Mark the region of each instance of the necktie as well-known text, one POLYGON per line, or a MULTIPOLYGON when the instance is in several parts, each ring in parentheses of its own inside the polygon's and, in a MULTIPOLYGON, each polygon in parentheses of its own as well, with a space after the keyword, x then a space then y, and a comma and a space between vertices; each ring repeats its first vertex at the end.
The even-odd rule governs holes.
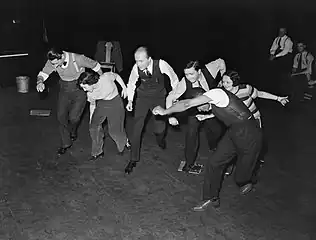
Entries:
POLYGON ((281 48, 281 37, 279 37, 278 42, 278 48, 281 48))
POLYGON ((149 77, 151 77, 152 76, 147 67, 144 71, 145 75, 149 77))
POLYGON ((301 71, 302 67, 302 53, 300 53, 298 57, 298 69, 300 69, 301 71))

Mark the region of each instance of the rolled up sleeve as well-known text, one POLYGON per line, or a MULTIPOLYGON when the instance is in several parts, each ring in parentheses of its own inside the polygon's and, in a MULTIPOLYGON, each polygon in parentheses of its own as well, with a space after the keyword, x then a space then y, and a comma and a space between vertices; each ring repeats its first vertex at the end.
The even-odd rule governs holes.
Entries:
POLYGON ((77 63, 79 68, 89 68, 96 72, 98 72, 101 68, 100 64, 96 61, 92 59, 87 57, 84 55, 77 55, 76 58, 77 63))
POLYGON ((46 62, 44 67, 43 68, 38 74, 38 78, 42 78, 43 81, 45 81, 49 76, 52 72, 56 71, 56 70, 48 60, 46 61, 48 62, 46 62))
POLYGON ((172 106, 173 102, 179 98, 186 90, 186 83, 184 78, 183 78, 172 91, 170 91, 166 99, 166 108, 168 108, 172 106))
POLYGON ((173 90, 178 84, 179 82, 179 79, 177 75, 174 71, 172 67, 165 61, 161 59, 159 61, 159 66, 161 73, 165 74, 169 77, 171 86, 173 90))
POLYGON ((135 64, 132 69, 130 74, 129 79, 127 86, 127 95, 128 101, 133 101, 134 96, 136 87, 136 84, 138 80, 139 76, 138 77, 137 65, 135 64))

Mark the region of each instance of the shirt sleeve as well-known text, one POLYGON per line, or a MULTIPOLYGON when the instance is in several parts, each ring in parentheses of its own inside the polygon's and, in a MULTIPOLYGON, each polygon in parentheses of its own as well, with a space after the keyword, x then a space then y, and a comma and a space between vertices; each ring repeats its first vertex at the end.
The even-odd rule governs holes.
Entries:
POLYGON ((92 59, 87 57, 84 55, 75 55, 77 64, 79 69, 82 68, 89 68, 96 72, 97 72, 101 69, 101 65, 96 61, 92 59))
POLYGON ((218 89, 212 89, 209 91, 204 93, 203 95, 208 97, 210 99, 209 103, 212 104, 213 104, 219 107, 226 107, 229 103, 229 98, 225 92, 221 89, 217 88, 218 89))
POLYGON ((271 46, 270 50, 270 54, 274 55, 276 50, 278 46, 277 45, 277 39, 279 38, 275 38, 271 46))
POLYGON ((254 87, 250 85, 247 84, 248 94, 252 99, 254 99, 258 97, 258 90, 254 87))
POLYGON ((307 70, 309 74, 312 74, 312 71, 314 58, 312 54, 308 53, 307 58, 306 56, 307 62, 307 70))
POLYGON ((284 56, 290 52, 292 48, 293 44, 293 43, 290 38, 287 38, 285 41, 284 45, 284 49, 278 54, 277 53, 276 57, 284 56))
POLYGON ((137 69, 137 65, 135 64, 132 69, 130 74, 129 79, 127 86, 127 95, 128 101, 133 101, 134 96, 136 87, 136 83, 137 83, 139 77, 137 69))
POLYGON ((213 77, 214 78, 216 78, 219 68, 218 67, 218 61, 216 60, 214 61, 213 61, 205 65, 205 66, 210 73, 213 77))
POLYGON ((298 58, 299 54, 296 54, 293 61, 293 68, 298 68, 298 58))
POLYGON ((172 91, 170 91, 166 99, 166 108, 168 108, 172 106, 173 102, 179 98, 186 90, 186 82, 184 78, 182 78, 182 79, 172 91))
POLYGON ((44 78, 43 79, 44 82, 49 76, 52 72, 56 71, 56 70, 51 63, 47 60, 42 70, 38 73, 38 77, 44 78))
POLYGON ((165 61, 160 59, 159 62, 159 66, 161 73, 165 74, 169 77, 172 89, 174 89, 177 85, 179 82, 178 76, 177 75, 174 71, 172 67, 165 61))

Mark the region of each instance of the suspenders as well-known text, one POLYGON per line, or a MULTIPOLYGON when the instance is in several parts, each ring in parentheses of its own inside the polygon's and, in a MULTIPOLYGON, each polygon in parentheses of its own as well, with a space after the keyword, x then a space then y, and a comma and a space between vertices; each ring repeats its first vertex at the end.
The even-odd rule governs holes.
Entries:
POLYGON ((79 72, 79 69, 77 64, 75 60, 75 56, 73 52, 71 55, 72 55, 72 60, 74 65, 77 72, 79 72))

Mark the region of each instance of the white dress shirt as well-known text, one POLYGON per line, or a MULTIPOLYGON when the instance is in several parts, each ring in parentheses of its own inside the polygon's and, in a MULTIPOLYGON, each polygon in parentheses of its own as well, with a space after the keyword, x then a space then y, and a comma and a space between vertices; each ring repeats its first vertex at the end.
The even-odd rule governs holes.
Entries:
POLYGON ((314 58, 312 54, 306 51, 301 52, 303 53, 297 53, 294 58, 293 64, 293 68, 297 69, 298 67, 299 69, 298 63, 300 55, 301 55, 301 69, 306 69, 306 73, 311 74, 312 74, 312 65, 314 58))
MULTIPOLYGON (((186 90, 186 82, 184 77, 183 77, 176 87, 169 93, 166 99, 166 108, 168 108, 172 106, 173 102, 177 100, 179 97, 183 95, 186 90)), ((208 70, 213 77, 215 79, 219 71, 220 71, 222 76, 226 70, 226 66, 224 60, 220 59, 218 59, 209 63, 205 65, 208 70)), ((197 81, 191 85, 193 88, 200 87, 202 87, 205 91, 209 91, 209 87, 207 81, 204 76, 201 72, 197 81)))
MULTIPOLYGON (((165 61, 161 59, 159 61, 159 67, 162 74, 166 74, 169 77, 172 89, 173 89, 178 85, 179 81, 177 74, 176 74, 171 66, 165 61)), ((134 96, 137 82, 139 77, 138 72, 138 68, 136 64, 135 64, 132 69, 127 86, 127 95, 128 101, 133 101, 134 96)), ((153 60, 151 60, 151 61, 148 67, 147 68, 148 70, 152 75, 153 71, 153 60)))
POLYGON ((282 36, 284 37, 276 37, 274 40, 270 49, 270 54, 274 55, 279 46, 281 46, 281 49, 282 51, 278 53, 275 57, 279 57, 287 55, 288 53, 292 53, 293 49, 293 43, 291 39, 286 35, 282 36))

